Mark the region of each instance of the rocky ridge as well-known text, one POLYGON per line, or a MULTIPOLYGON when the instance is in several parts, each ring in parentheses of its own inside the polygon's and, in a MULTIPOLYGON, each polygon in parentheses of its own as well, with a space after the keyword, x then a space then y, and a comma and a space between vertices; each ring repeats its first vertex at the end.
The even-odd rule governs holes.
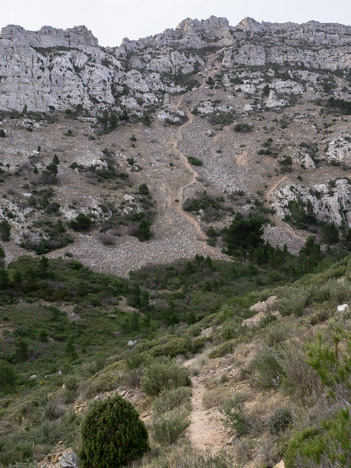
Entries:
MULTIPOLYGON (((78 105, 90 111, 111 107, 119 111, 125 108, 139 114, 152 107, 162 105, 166 95, 184 91, 188 87, 179 81, 180 75, 192 74, 204 69, 208 52, 215 52, 223 70, 239 69, 243 67, 263 67, 271 64, 309 69, 338 70, 347 70, 351 64, 351 27, 334 24, 322 24, 312 21, 301 25, 289 23, 279 24, 263 23, 247 18, 235 27, 230 26, 227 19, 212 17, 206 20, 184 20, 174 29, 168 29, 160 34, 135 41, 125 39, 120 47, 100 47, 96 38, 83 26, 62 30, 46 26, 35 32, 25 30, 19 26, 10 25, 2 29, 0 37, 0 72, 1 80, 0 109, 11 111, 22 111, 24 107, 31 111, 66 110, 78 105)), ((268 102, 275 101, 273 89, 268 102)))

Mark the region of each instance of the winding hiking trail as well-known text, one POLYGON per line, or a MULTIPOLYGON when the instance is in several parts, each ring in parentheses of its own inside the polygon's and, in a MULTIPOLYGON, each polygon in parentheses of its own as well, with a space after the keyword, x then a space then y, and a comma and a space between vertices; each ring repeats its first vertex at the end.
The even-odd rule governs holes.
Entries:
MULTIPOLYGON (((198 450, 209 452, 213 454, 221 450, 228 440, 228 435, 223 425, 219 411, 216 408, 206 409, 202 402, 203 396, 207 390, 203 381, 204 377, 200 375, 191 377, 192 384, 191 415, 191 423, 188 429, 188 436, 193 447, 198 450)), ((189 368, 205 355, 201 354, 185 362, 184 365, 189 368)))
MULTIPOLYGON (((184 202, 184 193, 187 188, 197 183, 198 174, 193 165, 190 164, 185 154, 180 150, 179 145, 182 140, 182 135, 184 128, 185 128, 193 123, 194 116, 186 106, 183 107, 183 102, 187 95, 183 94, 177 98, 174 104, 174 108, 177 110, 182 109, 185 113, 187 120, 184 124, 180 125, 171 140, 171 145, 173 150, 179 157, 181 162, 185 168, 186 172, 190 173, 191 177, 190 181, 178 189, 176 196, 169 193, 165 201, 169 208, 174 209, 194 227, 197 233, 199 239, 196 240, 206 241, 207 237, 202 228, 198 220, 184 211, 182 207, 184 202)), ((218 70, 215 68, 210 68, 203 80, 198 89, 202 89, 205 87, 207 80, 218 70)), ((218 251, 207 244, 202 247, 207 251, 209 255, 214 255, 218 258, 218 251)), ((163 190, 167 191, 166 187, 163 185, 163 190)))

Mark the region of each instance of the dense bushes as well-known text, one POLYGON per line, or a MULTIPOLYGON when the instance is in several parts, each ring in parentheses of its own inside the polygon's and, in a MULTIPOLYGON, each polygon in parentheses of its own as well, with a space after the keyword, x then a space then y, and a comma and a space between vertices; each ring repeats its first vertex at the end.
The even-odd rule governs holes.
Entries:
POLYGON ((157 358, 151 362, 145 370, 145 372, 141 380, 141 387, 144 392, 150 395, 157 395, 166 389, 173 389, 184 386, 189 386, 190 382, 187 369, 180 365, 175 360, 171 360, 167 358, 157 358))
POLYGON ((79 214, 78 214, 76 218, 69 223, 70 226, 73 230, 81 232, 83 231, 87 231, 91 228, 92 222, 90 217, 81 213, 79 214))
POLYGON ((94 403, 88 413, 83 422, 81 431, 82 439, 82 447, 80 456, 81 460, 81 466, 88 468, 118 468, 126 465, 142 456, 149 449, 147 431, 137 412, 130 403, 118 396, 94 403))
POLYGON ((10 240, 11 232, 11 227, 8 221, 4 219, 0 222, 0 239, 5 242, 9 241, 10 240))
POLYGON ((341 113, 342 114, 347 115, 351 115, 351 102, 349 101, 345 101, 345 100, 332 97, 331 96, 328 100, 327 105, 328 107, 338 109, 341 113))
POLYGON ((244 123, 239 123, 234 126, 234 131, 238 133, 247 133, 252 132, 252 126, 248 124, 244 123))
POLYGON ((308 428, 294 435, 290 441, 285 456, 285 460, 286 468, 303 468, 307 466, 313 468, 346 467, 351 467, 351 427, 349 409, 339 410, 331 420, 324 421, 321 428, 308 428))

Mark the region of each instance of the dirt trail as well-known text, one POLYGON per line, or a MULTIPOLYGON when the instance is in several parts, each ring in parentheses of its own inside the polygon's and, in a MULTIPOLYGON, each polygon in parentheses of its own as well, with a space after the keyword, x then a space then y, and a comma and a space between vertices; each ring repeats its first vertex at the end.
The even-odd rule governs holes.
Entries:
POLYGON ((191 422, 188 433, 193 447, 201 451, 208 451, 212 453, 218 452, 225 444, 225 442, 228 437, 222 425, 218 411, 211 409, 210 411, 204 407, 202 403, 202 399, 206 389, 203 383, 194 378, 192 380, 193 385, 192 390, 193 394, 191 402, 192 403, 191 422))
MULTIPOLYGON (((206 390, 202 377, 200 375, 191 377, 192 383, 192 397, 191 402, 192 406, 191 417, 191 423, 188 430, 188 435, 192 445, 196 449, 200 451, 206 451, 211 453, 215 453, 222 449, 228 439, 228 436, 221 420, 221 416, 218 410, 214 408, 210 409, 205 408, 202 402, 203 396, 206 390)), ((183 364, 187 367, 192 366, 201 356, 200 354, 199 356, 191 359, 183 364)))
MULTIPOLYGON (((190 164, 185 154, 180 150, 179 145, 182 139, 182 135, 184 128, 185 128, 193 123, 194 116, 186 106, 183 110, 184 110, 187 120, 184 124, 179 127, 171 141, 171 145, 174 151, 179 157, 186 170, 191 174, 191 178, 189 182, 178 189, 178 193, 175 197, 171 194, 168 195, 166 202, 170 208, 174 209, 184 217, 187 221, 193 225, 200 239, 204 241, 207 237, 205 233, 204 233, 198 220, 193 217, 182 209, 184 201, 184 191, 189 187, 197 183, 198 174, 193 165, 190 164), (174 202, 176 198, 179 202, 174 202)), ((216 68, 212 68, 207 73, 198 89, 203 89, 205 86, 208 79, 216 72, 216 68)), ((181 108, 186 97, 186 94, 183 94, 175 101, 174 106, 177 110, 181 108)), ((209 253, 214 253, 216 250, 209 246, 205 246, 209 253)))

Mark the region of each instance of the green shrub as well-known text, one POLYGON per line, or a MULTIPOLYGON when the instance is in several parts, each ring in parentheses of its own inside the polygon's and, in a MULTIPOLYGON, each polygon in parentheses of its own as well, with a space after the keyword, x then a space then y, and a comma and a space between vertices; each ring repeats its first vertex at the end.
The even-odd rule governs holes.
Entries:
POLYGON ((291 438, 284 456, 284 459, 286 468, 296 468, 296 463, 295 465, 296 458, 299 453, 300 449, 307 443, 320 433, 319 429, 311 427, 309 427, 296 434, 291 438))
POLYGON ((225 401, 221 410, 225 417, 225 421, 228 426, 235 430, 236 433, 239 437, 249 433, 250 430, 249 425, 249 421, 244 411, 243 402, 243 398, 238 394, 232 398, 225 401))
POLYGON ((279 386, 281 384, 284 373, 282 366, 278 359, 276 352, 270 348, 266 348, 259 351, 256 356, 250 364, 250 368, 254 370, 254 382, 258 387, 262 389, 266 389, 279 386))
POLYGON ((340 411, 331 419, 322 423, 322 428, 318 429, 313 429, 303 431, 293 438, 288 447, 286 454, 286 468, 313 467, 345 467, 349 468, 351 465, 351 426, 349 410, 345 409, 340 411))
POLYGON ((161 445, 168 445, 173 443, 177 441, 190 424, 190 422, 185 412, 178 410, 175 410, 156 416, 153 421, 153 437, 155 441, 161 445))
POLYGON ((11 236, 11 226, 7 220, 3 219, 0 223, 0 239, 5 242, 9 241, 11 236))
POLYGON ((149 189, 146 183, 142 183, 139 187, 138 189, 138 193, 142 195, 149 195, 149 189))
POLYGON ((172 389, 184 386, 190 386, 190 380, 188 376, 188 370, 184 367, 180 365, 174 360, 163 358, 157 358, 151 362, 145 370, 145 372, 141 380, 141 387, 143 391, 149 395, 159 395, 164 389, 172 389))
POLYGON ((68 377, 67 377, 64 383, 67 391, 72 392, 76 390, 78 386, 78 382, 76 378, 72 376, 68 377))
POLYGON ((153 347, 150 351, 150 353, 153 357, 162 356, 174 357, 180 354, 186 354, 190 351, 191 344, 189 339, 180 337, 173 337, 168 339, 166 343, 160 344, 153 347))
POLYGON ((195 353, 201 350, 210 339, 209 337, 203 336, 204 337, 199 337, 194 339, 192 342, 192 352, 195 353))
POLYGON ((322 227, 322 236, 323 242, 330 244, 335 244, 339 242, 339 233, 338 229, 334 223, 324 223, 322 227))
POLYGON ((2 394, 6 394, 11 393, 15 390, 16 384, 16 375, 14 370, 12 366, 8 363, 6 361, 0 360, 0 395, 2 394))
POLYGON ((244 123, 239 123, 234 126, 234 131, 240 133, 247 133, 252 132, 252 126, 248 124, 244 123))
POLYGON ((234 342, 233 340, 229 340, 224 343, 221 344, 215 348, 210 352, 209 357, 212 359, 225 356, 233 352, 234 346, 234 342))
POLYGON ((91 407, 82 424, 81 432, 82 440, 82 447, 80 456, 82 468, 118 468, 128 464, 132 461, 141 457, 149 448, 147 431, 143 422, 139 419, 139 415, 130 403, 118 396, 101 401, 95 402, 91 407))
POLYGON ((74 230, 79 232, 83 231, 87 231, 91 228, 92 222, 90 217, 81 213, 79 214, 78 214, 76 218, 69 223, 69 226, 74 230))
POLYGON ((147 219, 142 219, 138 226, 135 236, 137 237, 140 242, 148 241, 151 237, 151 233, 150 229, 152 222, 147 219))
POLYGON ((268 427, 271 434, 275 435, 284 432, 292 421, 293 420, 291 412, 288 408, 280 407, 282 408, 277 408, 274 412, 270 417, 268 421, 268 427))
POLYGON ((153 413, 161 414, 170 411, 183 405, 189 406, 191 395, 191 389, 188 387, 179 387, 179 388, 168 390, 163 390, 160 394, 158 398, 154 401, 153 408, 153 413))
POLYGON ((294 288, 289 288, 287 292, 286 296, 281 299, 278 305, 278 308, 282 315, 289 315, 293 314, 300 317, 303 313, 308 301, 309 297, 308 293, 302 289, 294 288))
POLYGON ((191 156, 190 156, 187 158, 190 164, 194 166, 202 166, 203 164, 203 162, 199 159, 195 157, 191 156))
POLYGON ((12 438, 6 439, 0 439, 0 466, 5 467, 11 466, 12 464, 16 466, 17 463, 23 463, 28 461, 32 459, 33 453, 33 446, 31 442, 26 441, 22 440, 18 437, 13 436, 12 438))

